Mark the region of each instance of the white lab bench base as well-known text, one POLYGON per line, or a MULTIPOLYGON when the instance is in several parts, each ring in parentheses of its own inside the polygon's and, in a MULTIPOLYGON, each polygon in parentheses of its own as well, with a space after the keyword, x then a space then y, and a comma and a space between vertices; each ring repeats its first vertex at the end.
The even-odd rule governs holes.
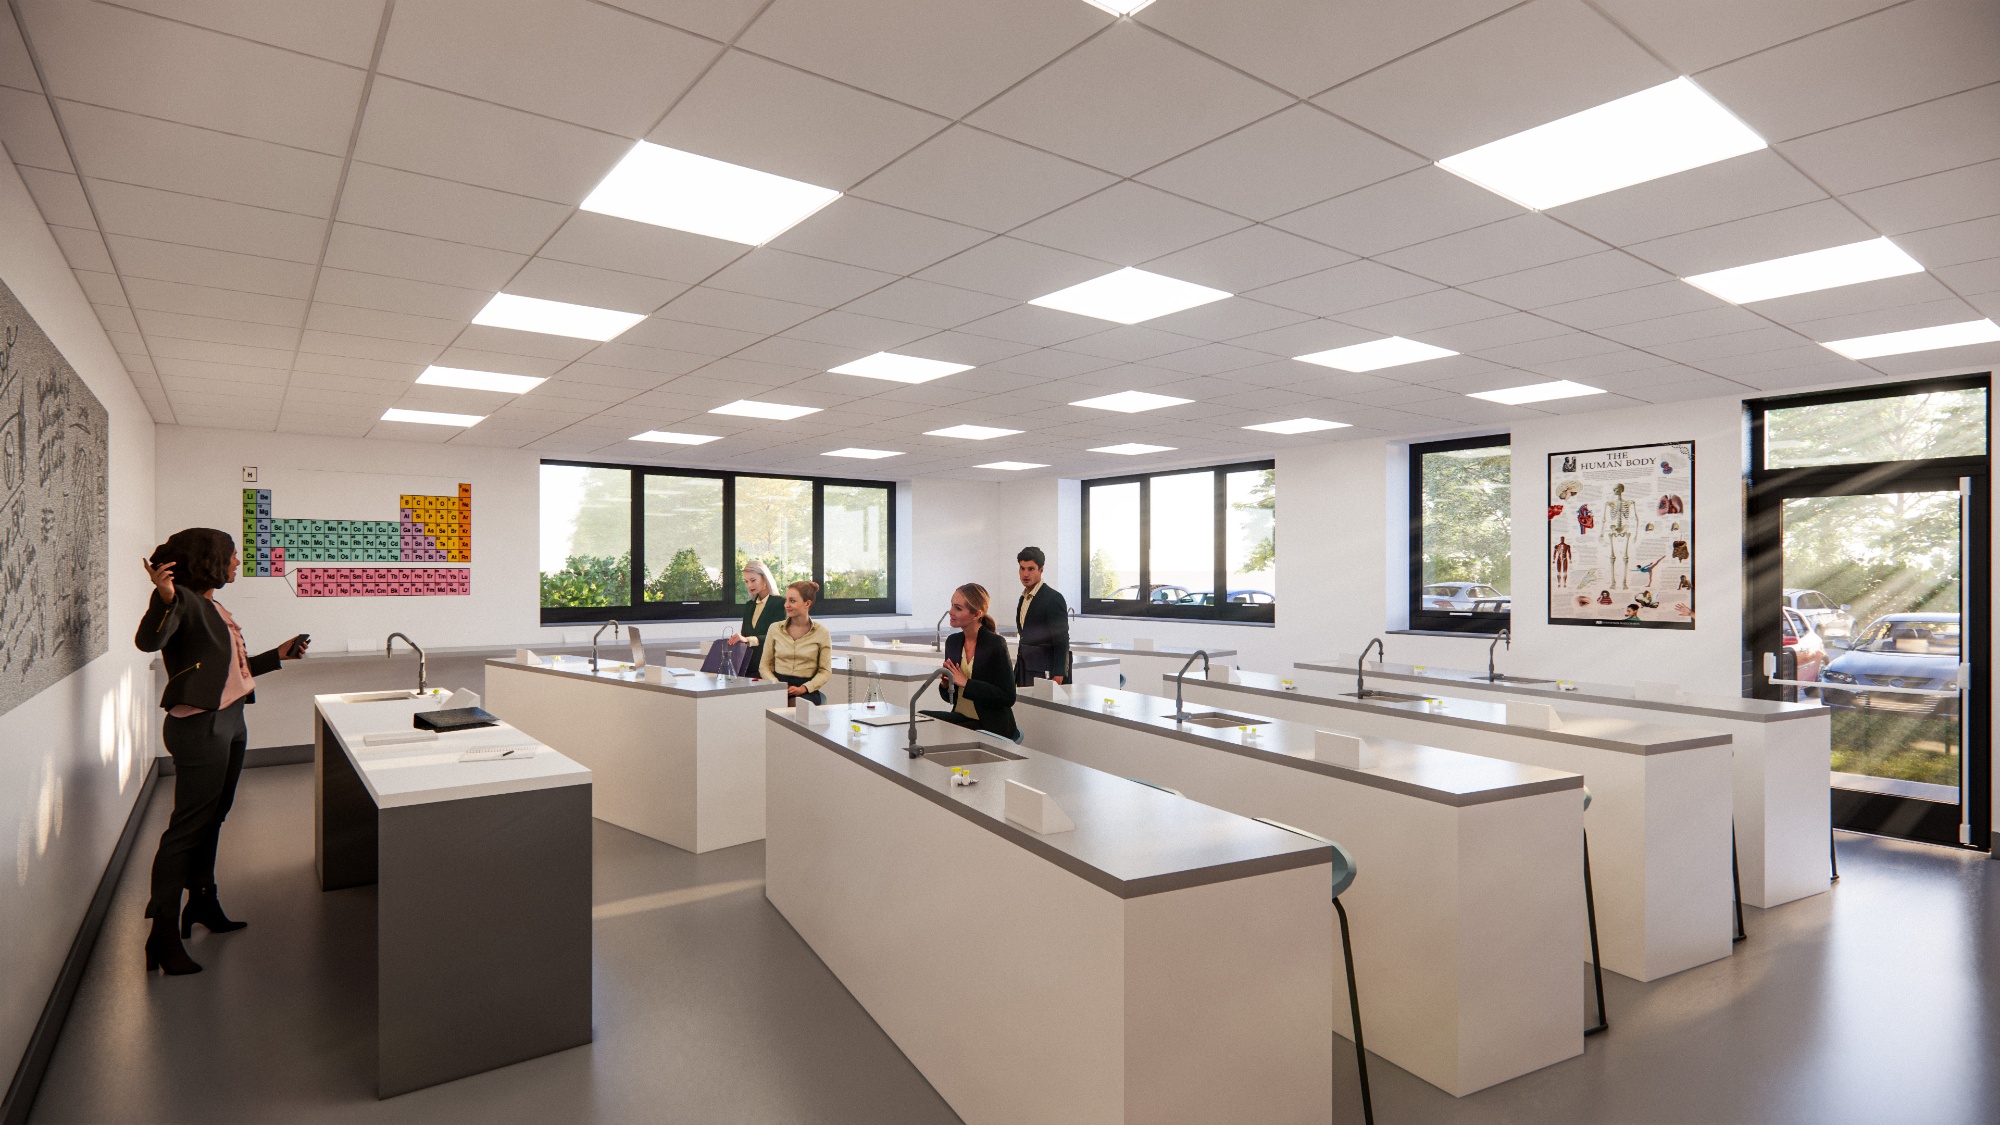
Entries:
POLYGON ((1724 745, 1645 755, 1595 748, 1538 737, 1535 729, 1484 730, 1424 721, 1388 710, 1338 708, 1189 681, 1185 689, 1186 700, 1230 710, 1313 724, 1320 729, 1416 742, 1584 775, 1593 800, 1582 821, 1589 836, 1603 968, 1647 982, 1732 955, 1735 900, 1730 868, 1731 750, 1724 745))
MULTIPOLYGON (((963 1120, 972 1125, 1213 1125, 1217 1122, 1320 1123, 1331 1115, 1330 1046, 1338 948, 1324 864, 1126 899, 1119 897, 832 752, 783 723, 769 728, 767 897, 963 1120)), ((1373 1013, 1396 1002, 1382 994, 1373 1013)))
POLYGON ((762 839, 765 834, 763 712, 784 700, 779 689, 704 696, 674 694, 577 675, 553 675, 491 660, 486 667, 486 709, 592 770, 592 816, 690 852, 701 853, 762 839))

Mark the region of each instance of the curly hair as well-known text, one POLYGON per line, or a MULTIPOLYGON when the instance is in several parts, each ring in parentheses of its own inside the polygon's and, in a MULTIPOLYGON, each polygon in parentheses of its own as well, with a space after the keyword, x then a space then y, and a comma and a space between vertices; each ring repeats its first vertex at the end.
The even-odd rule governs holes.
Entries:
POLYGON ((235 540, 227 533, 213 528, 195 527, 176 532, 154 550, 149 561, 156 567, 169 562, 175 564, 173 578, 178 585, 197 592, 218 589, 230 581, 233 570, 232 563, 236 553, 235 540))

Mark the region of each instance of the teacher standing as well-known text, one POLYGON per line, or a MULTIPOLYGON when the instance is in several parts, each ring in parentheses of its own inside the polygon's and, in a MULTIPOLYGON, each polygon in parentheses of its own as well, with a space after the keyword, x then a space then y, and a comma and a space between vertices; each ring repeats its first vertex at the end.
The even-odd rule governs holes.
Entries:
MULTIPOLYGON (((751 657, 761 656, 760 646, 772 625, 785 620, 783 599, 775 595, 775 581, 767 565, 761 560, 752 559, 743 566, 742 575, 745 589, 751 600, 744 605, 740 630, 728 639, 730 643, 752 646, 751 657)), ((748 665, 751 675, 756 676, 762 661, 749 658, 748 665)))
POLYGON ((140 651, 160 652, 167 678, 160 705, 167 710, 161 737, 175 765, 174 806, 152 867, 150 900, 145 914, 153 921, 146 945, 147 969, 159 968, 171 976, 201 972, 181 943, 198 923, 214 934, 241 929, 248 923, 230 920, 219 905, 214 870, 221 826, 232 805, 248 742, 243 707, 254 700, 254 676, 279 670, 282 660, 302 658, 309 642, 303 634, 261 654, 247 655, 240 626, 213 593, 236 578, 240 563, 233 538, 218 529, 191 528, 176 533, 141 562, 154 589, 134 640, 140 651), (182 890, 190 893, 183 909, 182 890))
POLYGON ((952 596, 948 620, 958 632, 945 639, 943 677, 937 689, 952 710, 925 710, 924 714, 940 720, 1018 740, 1020 733, 1012 713, 1017 694, 1006 645, 989 614, 989 596, 985 588, 973 582, 957 587, 952 596))
POLYGON ((1045 554, 1039 547, 1029 546, 1017 553, 1019 578, 1024 590, 1017 607, 1017 624, 1019 631, 1019 650, 1014 670, 1014 681, 1017 686, 1031 686, 1036 675, 1045 675, 1057 683, 1065 683, 1069 670, 1069 640, 1068 607, 1062 593, 1044 583, 1045 554))

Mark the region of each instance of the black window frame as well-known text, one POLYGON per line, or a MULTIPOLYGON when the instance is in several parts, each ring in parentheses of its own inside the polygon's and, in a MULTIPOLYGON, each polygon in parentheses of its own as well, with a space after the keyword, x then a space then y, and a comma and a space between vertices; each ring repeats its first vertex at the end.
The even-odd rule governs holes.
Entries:
MULTIPOLYGON (((1511 431, 1470 437, 1410 444, 1408 448, 1408 508, 1409 530, 1408 557, 1408 628, 1412 630, 1492 635, 1511 625, 1511 592, 1508 610, 1501 612, 1476 613, 1471 610, 1442 611, 1423 606, 1422 589, 1428 584, 1423 581, 1423 458, 1426 454, 1454 452, 1459 450, 1507 447, 1511 450, 1511 431)), ((1511 556, 1511 515, 1513 478, 1510 471, 1509 508, 1509 535, 1511 556)))
POLYGON ((812 579, 825 589, 824 498, 827 486, 884 489, 888 510, 885 552, 889 588, 883 596, 868 598, 822 598, 813 606, 814 617, 882 616, 897 613, 900 578, 897 551, 897 485, 892 481, 765 472, 743 472, 544 457, 536 466, 551 465, 608 470, 625 470, 631 473, 631 539, 632 561, 628 605, 594 607, 539 607, 542 625, 600 622, 614 618, 625 623, 694 620, 731 620, 739 618, 747 595, 733 561, 736 555, 736 484, 739 479, 759 478, 810 482, 812 486, 812 579), (645 478, 649 476, 710 478, 723 481, 722 548, 724 563, 724 599, 712 602, 646 602, 642 594, 647 569, 645 557, 645 478))
POLYGON ((1084 615, 1275 624, 1277 591, 1269 591, 1274 601, 1260 604, 1227 602, 1227 475, 1235 472, 1276 470, 1275 459, 1136 473, 1081 481, 1079 608, 1084 615), (1183 476, 1205 472, 1214 474, 1214 570, 1211 593, 1220 592, 1225 600, 1215 605, 1156 604, 1151 601, 1151 482, 1154 478, 1183 476), (1093 488, 1138 483, 1139 487, 1139 597, 1128 599, 1090 597, 1090 496, 1093 488))

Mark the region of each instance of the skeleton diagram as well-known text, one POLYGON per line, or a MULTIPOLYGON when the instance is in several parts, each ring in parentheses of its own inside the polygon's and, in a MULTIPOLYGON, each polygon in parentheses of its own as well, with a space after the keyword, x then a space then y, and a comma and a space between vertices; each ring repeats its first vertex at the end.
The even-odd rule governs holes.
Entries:
POLYGON ((1573 547, 1567 543, 1566 537, 1559 537, 1559 541, 1552 550, 1552 559, 1556 574, 1557 587, 1567 586, 1569 569, 1573 554, 1573 547))
POLYGON ((1612 580, 1616 588, 1629 589, 1629 572, 1632 566, 1630 553, 1635 536, 1633 523, 1636 519, 1635 503, 1625 498, 1625 485, 1621 482, 1613 486, 1613 497, 1606 506, 1604 535, 1608 550, 1608 560, 1612 569, 1612 580), (1619 563, 1621 544, 1623 549, 1624 564, 1619 563))

